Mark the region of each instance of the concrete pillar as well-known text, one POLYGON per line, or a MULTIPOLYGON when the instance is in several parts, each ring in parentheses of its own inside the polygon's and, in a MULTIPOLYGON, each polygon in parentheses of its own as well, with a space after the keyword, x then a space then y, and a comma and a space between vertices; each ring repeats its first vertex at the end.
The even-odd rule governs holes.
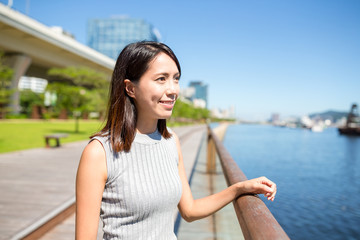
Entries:
POLYGON ((7 63, 14 71, 13 78, 12 76, 11 89, 15 90, 11 97, 10 104, 11 109, 13 113, 17 114, 20 113, 20 95, 18 87, 19 81, 21 77, 25 74, 31 62, 31 58, 28 56, 24 54, 20 53, 14 53, 10 54, 6 54, 7 63))

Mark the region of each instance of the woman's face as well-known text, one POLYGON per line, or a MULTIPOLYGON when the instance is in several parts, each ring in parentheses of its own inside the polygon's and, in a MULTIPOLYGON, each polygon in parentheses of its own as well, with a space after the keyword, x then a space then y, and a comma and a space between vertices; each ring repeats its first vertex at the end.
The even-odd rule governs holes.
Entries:
POLYGON ((179 94, 179 82, 180 74, 176 64, 167 54, 160 52, 149 65, 148 70, 143 74, 138 83, 134 84, 134 93, 133 97, 137 108, 138 120, 151 120, 166 119, 170 117, 176 100, 179 94))

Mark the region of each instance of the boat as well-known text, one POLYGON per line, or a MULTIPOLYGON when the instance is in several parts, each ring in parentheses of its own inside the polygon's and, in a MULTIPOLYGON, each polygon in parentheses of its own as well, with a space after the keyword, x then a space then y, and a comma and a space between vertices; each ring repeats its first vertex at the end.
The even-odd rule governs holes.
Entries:
POLYGON ((350 111, 347 117, 347 121, 345 126, 341 127, 338 128, 339 133, 345 135, 349 135, 360 136, 360 118, 358 112, 358 108, 357 104, 352 104, 351 110, 350 111))
POLYGON ((342 127, 338 128, 340 134, 347 135, 351 135, 360 136, 360 130, 359 126, 358 128, 353 128, 342 127))
POLYGON ((313 132, 322 132, 324 129, 323 125, 317 124, 316 124, 312 126, 311 129, 313 132))

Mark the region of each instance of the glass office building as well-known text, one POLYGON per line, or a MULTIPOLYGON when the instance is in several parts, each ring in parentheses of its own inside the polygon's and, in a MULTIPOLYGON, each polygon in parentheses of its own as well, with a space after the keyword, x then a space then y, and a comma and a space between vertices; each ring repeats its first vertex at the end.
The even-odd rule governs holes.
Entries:
POLYGON ((87 36, 87 40, 88 46, 116 60, 119 54, 124 47, 128 44, 133 42, 145 40, 156 41, 160 41, 160 35, 157 29, 156 29, 150 24, 141 19, 136 19, 125 17, 116 17, 118 18, 100 19, 92 19, 88 21, 87 36))
POLYGON ((208 85, 205 84, 201 81, 191 81, 188 86, 195 89, 195 92, 193 96, 192 97, 192 101, 194 101, 194 99, 200 99, 204 101, 205 102, 205 106, 207 109, 208 105, 208 85))

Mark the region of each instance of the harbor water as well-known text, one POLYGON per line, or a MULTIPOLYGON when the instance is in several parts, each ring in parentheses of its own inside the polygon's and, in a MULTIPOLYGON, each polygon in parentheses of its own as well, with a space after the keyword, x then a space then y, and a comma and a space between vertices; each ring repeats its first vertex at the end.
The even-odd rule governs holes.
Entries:
POLYGON ((224 144, 234 159, 249 179, 261 176, 265 176, 277 183, 278 192, 274 202, 269 202, 262 197, 264 201, 277 220, 291 239, 360 239, 360 137, 354 137, 339 135, 336 128, 328 128, 319 133, 304 129, 295 129, 283 128, 265 125, 230 125, 225 136, 224 144))

